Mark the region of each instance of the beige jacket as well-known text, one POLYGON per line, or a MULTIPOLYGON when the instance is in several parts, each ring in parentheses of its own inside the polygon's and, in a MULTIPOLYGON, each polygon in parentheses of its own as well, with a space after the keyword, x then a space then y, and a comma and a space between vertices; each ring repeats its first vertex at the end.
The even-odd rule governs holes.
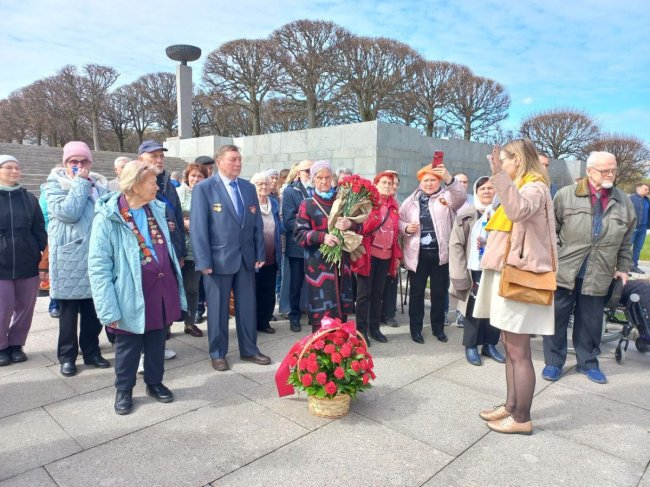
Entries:
POLYGON ((469 295, 471 289, 472 283, 471 273, 467 266, 470 250, 469 239, 473 225, 478 220, 479 214, 474 205, 461 209, 452 227, 449 246, 449 263, 450 285, 449 292, 461 301, 466 301, 469 295))
MULTIPOLYGON (((548 187, 542 182, 529 183, 518 189, 505 172, 501 171, 490 178, 506 214, 514 224, 511 232, 511 248, 506 260, 508 264, 523 270, 539 273, 553 271, 557 260, 557 250, 555 234, 555 221, 553 213, 553 205, 548 187)), ((481 263, 483 269, 502 271, 508 236, 508 232, 490 231, 481 263)))

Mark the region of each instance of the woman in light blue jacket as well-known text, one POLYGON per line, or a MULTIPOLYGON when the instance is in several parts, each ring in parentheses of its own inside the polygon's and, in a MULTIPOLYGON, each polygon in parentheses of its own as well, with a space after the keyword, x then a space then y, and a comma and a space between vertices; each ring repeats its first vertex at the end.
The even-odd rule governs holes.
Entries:
POLYGON ((144 380, 146 384, 146 393, 161 402, 172 402, 173 394, 162 382, 164 371, 164 352, 167 327, 181 316, 181 309, 187 308, 179 262, 170 239, 164 204, 156 200, 157 183, 155 170, 141 161, 130 161, 124 168, 120 178, 120 192, 106 195, 98 201, 92 229, 88 266, 91 287, 99 320, 104 326, 111 327, 116 336, 115 351, 116 392, 115 409, 116 414, 129 414, 132 408, 132 390, 135 384, 140 354, 144 351, 144 380))

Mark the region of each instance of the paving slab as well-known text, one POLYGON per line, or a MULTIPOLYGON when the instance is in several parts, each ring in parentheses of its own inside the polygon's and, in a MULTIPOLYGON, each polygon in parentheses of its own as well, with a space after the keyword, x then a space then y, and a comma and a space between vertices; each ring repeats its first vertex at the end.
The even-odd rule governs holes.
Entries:
POLYGON ((0 418, 9 416, 72 397, 76 395, 76 391, 61 380, 57 379, 45 368, 35 368, 22 369, 12 365, 3 368, 9 369, 0 379, 0 418))
POLYGON ((650 467, 648 467, 640 482, 637 487, 650 487, 650 467))
POLYGON ((251 388, 254 383, 240 375, 227 373, 217 375, 211 368, 195 365, 189 365, 166 372, 164 382, 174 392, 175 400, 171 403, 161 404, 145 394, 145 385, 140 375, 133 392, 134 409, 131 414, 122 416, 116 415, 113 408, 115 393, 115 388, 111 387, 92 392, 50 405, 46 409, 78 444, 86 449, 134 432, 204 406, 245 389, 251 388), (84 415, 77 414, 83 409, 84 415))
POLYGON ((534 402, 535 416, 534 424, 542 429, 629 461, 633 461, 644 467, 650 462, 650 432, 650 415, 648 410, 625 404, 603 397, 585 394, 581 391, 558 383, 546 389, 536 397, 534 402))
POLYGON ((0 446, 0 480, 4 480, 46 464, 81 451, 81 447, 42 409, 38 408, 33 410, 0 419, 0 430, 2 438, 0 446))
POLYGON ((317 485, 338 486, 361 485, 365 486, 420 485, 451 461, 453 457, 401 433, 352 413, 347 417, 334 421, 267 455, 215 481, 212 485, 222 487, 260 485, 317 485))
POLYGON ((39 487, 57 487, 57 484, 53 481, 44 468, 37 468, 18 475, 7 480, 0 482, 0 487, 32 487, 30 486, 39 487))
POLYGON ((643 467, 536 428, 532 436, 506 435, 490 432, 424 485, 431 486, 495 487, 508 486, 535 486, 564 485, 573 487, 614 486, 635 486, 643 474, 643 467))
POLYGON ((241 467, 304 435, 307 430, 242 396, 231 396, 213 405, 195 410, 65 459, 47 465, 46 469, 59 486, 78 486, 85 487, 101 479, 101 486, 146 485, 169 486, 200 486, 241 467))
POLYGON ((488 433, 485 423, 477 414, 481 409, 497 402, 498 398, 429 375, 375 401, 365 401, 364 395, 360 395, 355 405, 356 412, 453 456, 459 455, 477 441, 488 433))

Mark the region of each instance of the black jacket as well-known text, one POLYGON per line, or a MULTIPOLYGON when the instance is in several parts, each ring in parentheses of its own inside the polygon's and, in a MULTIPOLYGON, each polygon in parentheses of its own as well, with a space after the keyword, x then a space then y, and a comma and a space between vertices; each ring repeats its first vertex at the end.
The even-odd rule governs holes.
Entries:
POLYGON ((0 279, 9 280, 30 278, 38 275, 38 265, 41 258, 41 253, 47 245, 47 236, 43 214, 36 197, 23 188, 13 191, 0 190, 0 279))
POLYGON ((284 225, 286 238, 285 255, 294 258, 304 258, 304 248, 297 243, 294 238, 294 230, 297 213, 301 203, 305 198, 309 197, 307 191, 301 182, 299 181, 287 186, 283 192, 282 203, 282 218, 284 225))
POLYGON ((173 246, 179 260, 187 256, 187 252, 185 240, 185 234, 183 216, 180 200, 175 187, 170 182, 170 174, 166 170, 157 176, 158 189, 157 196, 158 200, 166 204, 166 211, 168 222, 175 222, 175 229, 170 234, 173 246))

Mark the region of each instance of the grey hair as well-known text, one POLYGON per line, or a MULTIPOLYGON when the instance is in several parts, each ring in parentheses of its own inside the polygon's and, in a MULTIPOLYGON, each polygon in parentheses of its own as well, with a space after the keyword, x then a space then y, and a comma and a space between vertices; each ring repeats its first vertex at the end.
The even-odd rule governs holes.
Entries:
POLYGON ((114 161, 114 166, 116 169, 123 160, 125 165, 127 163, 131 160, 129 157, 123 156, 118 156, 114 161))
POLYGON ((260 172, 253 174, 253 175, 250 179, 251 184, 255 184, 262 181, 269 183, 270 181, 270 177, 266 175, 262 172, 260 172))
POLYGON ((129 195, 133 194, 133 188, 142 182, 143 177, 147 172, 157 176, 156 168, 139 160, 134 160, 127 163, 124 168, 120 177, 119 184, 119 188, 120 192, 129 195))
POLYGON ((614 155, 608 152, 604 151, 594 151, 589 154, 589 155, 587 159, 586 167, 593 167, 600 158, 606 158, 611 157, 615 159, 614 155))
POLYGON ((352 175, 353 173, 353 171, 351 169, 347 168, 343 167, 345 168, 341 168, 337 169, 335 175, 336 173, 337 178, 343 174, 348 175, 352 175))

